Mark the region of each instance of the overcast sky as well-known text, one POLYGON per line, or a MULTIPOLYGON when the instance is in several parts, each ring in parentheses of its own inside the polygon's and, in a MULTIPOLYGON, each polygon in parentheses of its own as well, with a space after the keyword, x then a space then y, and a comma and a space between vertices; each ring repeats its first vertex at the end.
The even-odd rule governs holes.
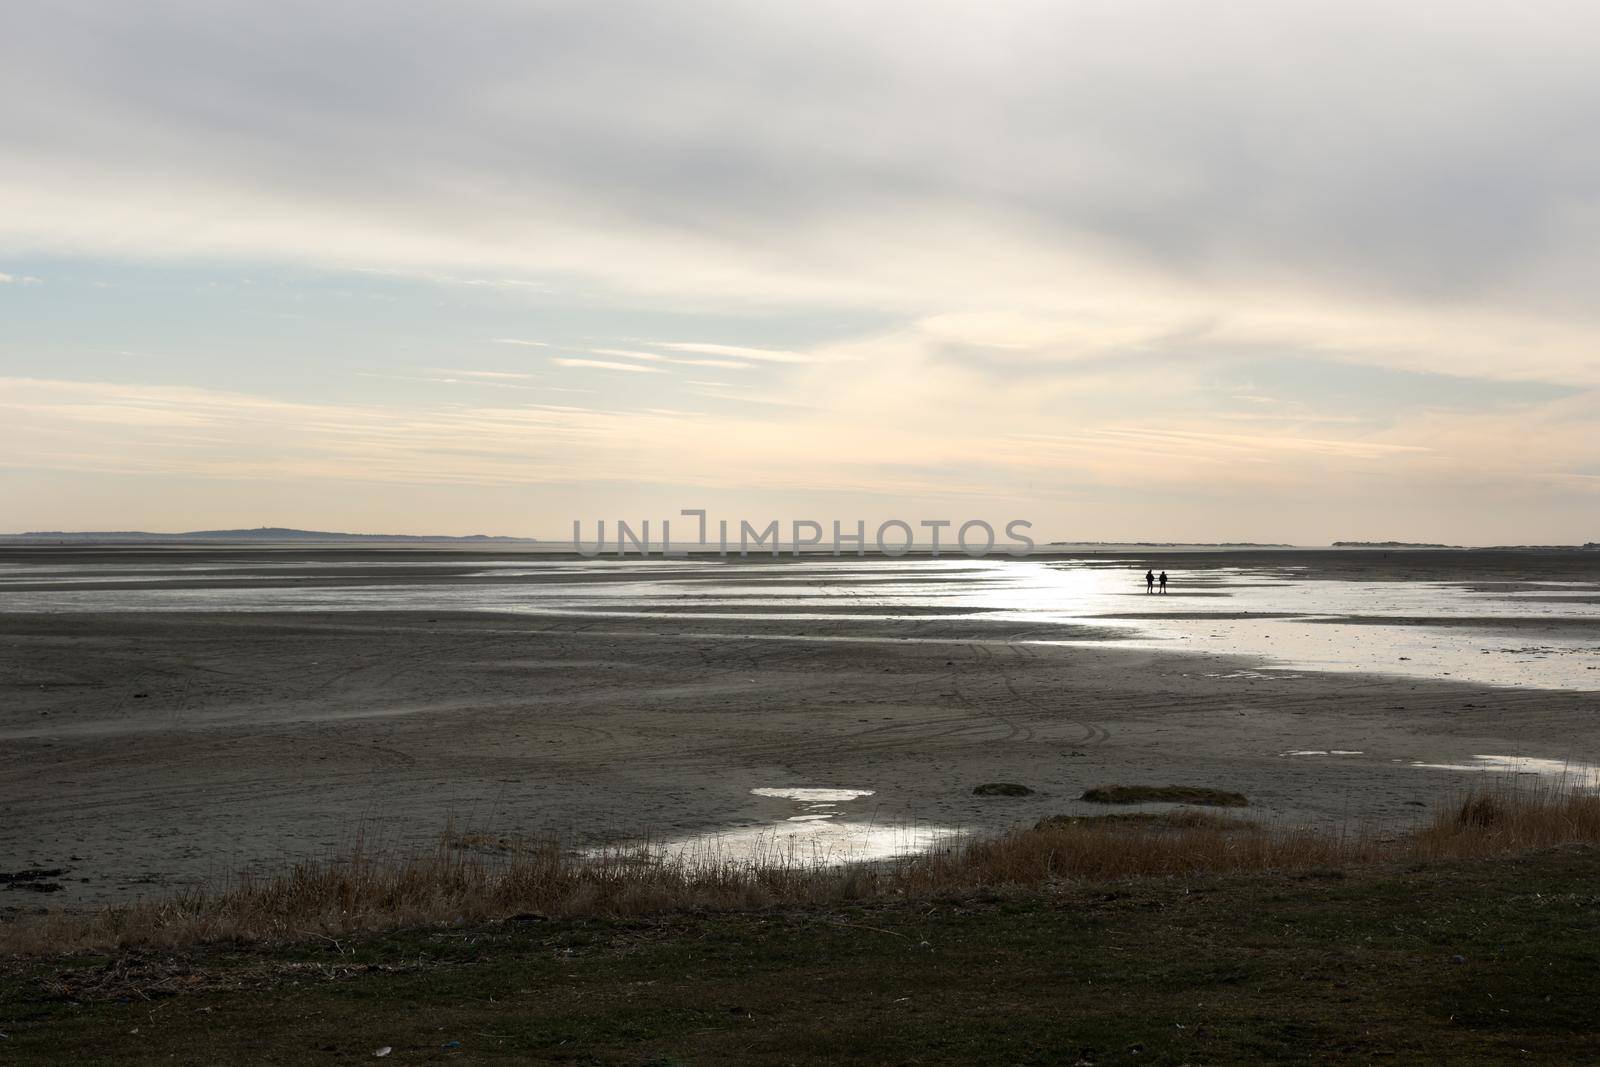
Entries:
POLYGON ((284 525, 356 531, 567 535, 573 519, 661 517, 694 506, 734 519, 1030 518, 1044 539, 1530 542, 1600 541, 1600 96, 1594 3, 1246 2, 859 3, 143 2, 56 0, 9 9, 0 31, 0 530, 284 525))

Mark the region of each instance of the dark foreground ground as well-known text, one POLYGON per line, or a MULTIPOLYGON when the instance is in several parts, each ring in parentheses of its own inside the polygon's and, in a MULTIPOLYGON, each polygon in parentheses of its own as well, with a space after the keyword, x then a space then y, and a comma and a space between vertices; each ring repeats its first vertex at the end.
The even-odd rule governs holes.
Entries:
POLYGON ((631 921, 520 921, 256 950, 229 947, 0 964, 0 1061, 20 1063, 301 1063, 369 1061, 386 1046, 385 1062, 490 1061, 589 1064, 987 1063, 1102 1064, 1368 1061, 1417 1063, 1600 1062, 1600 849, 1574 847, 1515 858, 1403 870, 1138 882, 843 908, 694 915, 631 921))

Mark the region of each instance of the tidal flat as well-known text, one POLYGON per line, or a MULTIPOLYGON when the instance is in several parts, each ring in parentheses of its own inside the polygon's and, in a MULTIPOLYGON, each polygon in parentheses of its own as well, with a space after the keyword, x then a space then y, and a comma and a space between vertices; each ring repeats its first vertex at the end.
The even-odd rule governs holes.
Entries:
POLYGON ((1591 785, 1600 747, 1600 571, 1594 552, 1398 551, 1077 552, 1008 558, 586 559, 554 552, 407 546, 44 546, 0 548, 0 852, 17 871, 54 871, 3 890, 6 910, 84 909, 280 869, 294 859, 338 856, 357 839, 399 849, 434 848, 445 830, 501 840, 553 835, 585 849, 638 842, 829 862, 871 859, 1057 815, 1093 813, 1085 791, 1118 784, 1220 789, 1248 796, 1252 818, 1285 823, 1404 828, 1441 795, 1491 776, 1537 775, 1591 785), (1168 595, 1144 592, 1147 566, 1173 576, 1168 595), (977 785, 1019 782, 1027 795, 974 796, 977 785))

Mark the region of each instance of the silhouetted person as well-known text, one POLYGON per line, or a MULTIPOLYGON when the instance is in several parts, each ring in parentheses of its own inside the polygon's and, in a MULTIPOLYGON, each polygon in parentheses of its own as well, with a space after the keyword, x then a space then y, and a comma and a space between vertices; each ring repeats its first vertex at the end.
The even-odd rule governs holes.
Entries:
POLYGON ((1152 571, 1147 570, 1145 577, 1147 588, 1147 595, 1154 591, 1154 587, 1155 577, 1152 571))
POLYGON ((1167 591, 1168 577, 1167 573, 1164 571, 1160 573, 1159 578, 1160 593, 1164 595, 1167 591))

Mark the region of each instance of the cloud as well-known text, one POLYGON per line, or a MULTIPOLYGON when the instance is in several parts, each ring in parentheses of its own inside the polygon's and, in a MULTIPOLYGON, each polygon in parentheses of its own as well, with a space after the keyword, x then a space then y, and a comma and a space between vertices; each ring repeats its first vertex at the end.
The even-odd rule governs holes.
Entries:
MULTIPOLYGON (((1600 140, 1600 97, 1584 3, 1396 5, 1373 0, 1118 0, 771 5, 705 0, 668 11, 656 4, 285 3, 31 4, 0 34, 0 93, 29 107, 0 109, 0 241, 9 255, 71 256, 129 265, 286 264, 377 288, 411 278, 440 288, 395 311, 422 317, 433 299, 478 316, 451 334, 552 351, 551 367, 618 372, 584 378, 614 415, 473 409, 537 460, 518 461, 458 417, 427 407, 232 408, 211 394, 94 393, 65 386, 23 413, 41 436, 19 442, 37 464, 170 460, 174 470, 212 469, 202 428, 249 452, 254 468, 332 478, 394 448, 399 468, 472 479, 475 455, 493 478, 635 477, 643 484, 853 487, 880 500, 963 488, 1026 502, 1081 493, 1142 519, 1146 486, 1165 486, 1214 521, 1280 520, 1288 505, 1252 513, 1243 500, 1295 500, 1329 520, 1452 499, 1457 519, 1491 499, 1529 524, 1568 520, 1558 486, 1590 484, 1600 412, 1600 140), (627 407, 666 385, 729 415, 716 449, 676 439, 655 453, 566 448, 607 435, 654 442, 663 414, 627 407), (751 386, 659 378, 676 366, 744 372, 751 386), (437 463, 391 437, 403 430, 440 451, 437 463), (244 431, 270 422, 280 455, 244 431), (292 430, 324 444, 296 452, 292 430)), ((523 389, 507 372, 438 370, 454 384, 523 389)), ((200 355, 150 372, 199 376, 200 355)))
MULTIPOLYGON (((0 90, 31 105, 0 114, 0 241, 15 249, 140 259, 269 259, 537 296, 557 292, 615 304, 916 320, 951 345, 1038 351, 1049 334, 1052 359, 1125 358, 1192 332, 1206 345, 1244 344, 1412 369, 1600 384, 1600 326, 1591 296, 1600 284, 1600 143, 1583 134, 1600 122, 1600 85, 1579 36, 1556 29, 1586 21, 1587 5, 1566 0, 1525 15, 1460 4, 1443 30, 1420 8, 1366 2, 1003 4, 810 4, 804 11, 702 0, 696 17, 666 18, 650 5, 519 7, 484 1, 394 11, 365 0, 332 11, 293 1, 291 17, 237 1, 140 9, 84 0, 29 8, 0 41, 0 90)), ((802 364, 816 355, 785 346, 688 340, 645 347, 752 363, 802 364)))
POLYGON ((716 356, 729 356, 744 360, 780 363, 809 363, 814 358, 803 353, 723 344, 674 342, 657 342, 657 347, 677 351, 701 353, 716 356))
POLYGON ((1091 436, 1112 440, 1118 448, 1151 448, 1165 454, 1176 448, 1190 453, 1199 448, 1217 454, 1271 456, 1276 453, 1293 452, 1332 456, 1346 456, 1362 459, 1377 459, 1401 453, 1415 453, 1432 451, 1426 446, 1387 443, 1368 440, 1332 440, 1293 435, 1250 435, 1188 429, 1121 427, 1109 427, 1090 431, 1091 436))
POLYGON ((744 370, 753 368, 753 364, 735 360, 696 358, 692 359, 672 359, 668 361, 678 365, 744 370))
POLYGON ((559 366, 574 368, 590 368, 647 373, 663 373, 662 368, 621 362, 567 357, 556 357, 550 361, 559 366))
POLYGON ((656 353, 631 350, 608 348, 592 348, 587 351, 597 355, 609 356, 651 362, 665 362, 668 358, 656 353))
POLYGON ((716 359, 692 359, 676 358, 646 351, 606 348, 593 348, 587 350, 593 354, 650 362, 689 366, 713 367, 725 369, 750 369, 753 364, 736 360, 716 359))
POLYGON ((452 370, 447 372, 473 378, 502 379, 535 379, 536 375, 525 373, 475 370, 452 370))
POLYGON ((536 388, 526 383, 497 380, 504 377, 517 378, 532 378, 528 375, 501 375, 485 372, 438 370, 435 374, 415 375, 359 371, 353 373, 356 377, 401 381, 471 386, 475 387, 520 390, 536 388))
MULTIPOLYGON (((1442 533, 1474 515, 1479 540, 1512 541, 1529 508, 1540 512, 1545 540, 1581 539, 1589 519, 1573 501, 1593 499, 1595 396, 1571 396, 1515 412, 1420 411, 1393 425, 1279 422, 1264 430, 1224 431, 1207 414, 1170 409, 1168 396, 1152 390, 1148 418, 1107 415, 1105 396, 1127 384, 1115 379, 1073 400, 1082 383, 1020 384, 1001 394, 983 393, 912 347, 856 351, 863 369, 890 364, 884 380, 910 382, 911 397, 862 420, 841 376, 823 374, 781 394, 727 393, 723 383, 695 382, 694 394, 720 403, 712 412, 665 406, 653 397, 634 409, 597 395, 594 403, 460 403, 431 398, 387 403, 288 402, 242 392, 110 382, 0 378, 0 453, 8 470, 48 471, 55 486, 89 475, 272 484, 297 495, 320 483, 358 485, 381 499, 384 485, 433 486, 432 495, 477 487, 514 489, 542 513, 598 505, 637 510, 637 486, 690 503, 711 493, 778 493, 801 518, 819 493, 863 495, 852 507, 863 515, 922 507, 1027 515, 1084 537, 1126 536, 1121 524, 1152 523, 1197 492, 1229 509, 1213 528, 1223 538, 1317 538, 1335 513, 1360 533, 1442 533), (1514 512, 1483 512, 1483 500, 1516 500, 1514 512), (1080 409, 1101 415, 1063 420, 1059 413, 1080 409)), ((880 383, 870 378, 853 384, 870 392, 880 383)))
MULTIPOLYGON (((366 0, 333 11, 298 1, 270 12, 241 1, 145 8, 86 1, 30 7, 0 41, 0 89, 31 103, 0 118, 8 165, 0 189, 0 237, 20 247, 142 255, 244 255, 417 274, 449 283, 538 290, 579 277, 616 290, 727 303, 852 305, 928 314, 967 307, 1059 306, 1061 294, 1134 294, 1291 304, 1332 294, 1348 304, 1489 305, 1593 322, 1588 299, 1598 280, 1594 127, 1600 91, 1579 33, 1589 7, 1572 0, 1517 14, 1493 5, 1457 5, 1442 28, 1429 7, 1364 2, 1003 4, 823 3, 792 9, 707 0, 677 19, 646 3, 521 7, 484 1, 397 10, 366 0)), ((701 353, 783 360, 782 350, 701 353)))
POLYGON ((345 269, 368 274, 417 279, 443 285, 452 285, 532 292, 546 292, 552 290, 548 284, 535 280, 512 278, 483 278, 465 277, 417 268, 349 266, 345 269))

